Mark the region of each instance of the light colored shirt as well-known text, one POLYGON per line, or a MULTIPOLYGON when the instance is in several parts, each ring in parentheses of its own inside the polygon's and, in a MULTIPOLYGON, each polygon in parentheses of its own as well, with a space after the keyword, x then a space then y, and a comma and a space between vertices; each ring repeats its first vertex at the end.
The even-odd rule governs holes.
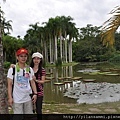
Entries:
MULTIPOLYGON (((15 71, 14 80, 13 95, 13 99, 15 103, 23 103, 31 100, 30 93, 31 95, 32 91, 30 84, 30 80, 32 80, 32 75, 33 77, 34 73, 31 67, 30 68, 30 72, 28 72, 27 73, 26 68, 22 69, 20 67, 20 71, 18 73, 15 67, 15 71)), ((12 81, 13 79, 13 77, 12 72, 13 74, 13 68, 10 68, 8 71, 7 78, 11 79, 12 81)))

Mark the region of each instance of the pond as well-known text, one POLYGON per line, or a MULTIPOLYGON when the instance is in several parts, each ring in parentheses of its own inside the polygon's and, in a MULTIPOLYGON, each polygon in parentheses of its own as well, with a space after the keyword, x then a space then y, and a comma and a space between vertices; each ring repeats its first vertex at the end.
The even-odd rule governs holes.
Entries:
POLYGON ((119 101, 120 97, 119 99, 120 83, 120 69, 118 68, 116 68, 108 63, 81 63, 74 66, 70 66, 59 68, 54 68, 56 67, 50 68, 46 68, 46 74, 47 72, 46 78, 46 82, 44 85, 44 100, 45 102, 62 103, 83 103, 89 100, 90 101, 92 101, 91 104, 93 102, 93 98, 95 100, 94 103, 98 103, 96 102, 98 98, 99 100, 99 103, 105 101, 103 100, 106 95, 110 95, 106 98, 105 99, 107 101, 119 101))

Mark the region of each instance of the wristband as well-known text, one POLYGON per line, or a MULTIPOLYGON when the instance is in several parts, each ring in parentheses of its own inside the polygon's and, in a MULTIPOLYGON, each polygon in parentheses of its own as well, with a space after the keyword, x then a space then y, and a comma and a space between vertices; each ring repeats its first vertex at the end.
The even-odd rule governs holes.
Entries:
POLYGON ((34 93, 34 95, 37 95, 37 93, 34 93))

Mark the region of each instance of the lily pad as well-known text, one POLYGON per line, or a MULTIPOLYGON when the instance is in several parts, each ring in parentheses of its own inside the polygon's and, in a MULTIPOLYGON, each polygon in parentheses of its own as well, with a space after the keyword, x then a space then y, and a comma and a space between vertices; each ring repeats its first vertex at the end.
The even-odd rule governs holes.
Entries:
POLYGON ((66 78, 63 77, 59 77, 61 78, 58 78, 58 80, 62 80, 66 78))
POLYGON ((101 73, 97 73, 100 74, 110 74, 112 72, 99 72, 101 73))
POLYGON ((65 79, 71 79, 73 77, 65 77, 65 79))
POLYGON ((82 78, 83 77, 73 77, 72 80, 78 80, 82 78))
POLYGON ((111 76, 118 76, 120 74, 106 74, 104 75, 111 76))
POLYGON ((76 72, 80 72, 84 73, 85 72, 90 73, 95 72, 99 72, 101 70, 96 70, 89 68, 87 68, 83 70, 79 70, 76 72))
POLYGON ((55 83, 53 84, 55 85, 64 85, 64 82, 57 82, 55 83))
POLYGON ((108 70, 113 71, 120 71, 120 69, 111 68, 108 70))
POLYGON ((72 81, 64 81, 64 83, 72 83, 72 81))

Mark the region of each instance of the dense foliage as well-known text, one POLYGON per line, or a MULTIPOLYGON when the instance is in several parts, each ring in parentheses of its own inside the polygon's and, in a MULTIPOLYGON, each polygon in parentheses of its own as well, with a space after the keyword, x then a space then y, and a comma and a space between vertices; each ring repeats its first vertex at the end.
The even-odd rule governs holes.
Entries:
MULTIPOLYGON (((100 32, 99 27, 94 26, 90 25, 85 26, 87 27, 81 28, 79 30, 79 35, 78 35, 76 40, 72 41, 72 49, 73 61, 79 62, 84 61, 106 61, 110 59, 112 57, 114 57, 113 54, 119 55, 119 52, 118 54, 120 44, 119 39, 120 33, 116 33, 115 36, 115 40, 116 38, 114 49, 112 47, 112 49, 105 46, 103 46, 102 42, 100 39, 100 32)), ((48 39, 47 43, 48 41, 47 46, 44 47, 44 45, 40 44, 41 42, 41 39, 32 33, 30 33, 30 37, 31 36, 29 40, 25 38, 26 39, 17 38, 7 35, 6 34, 3 38, 4 57, 4 61, 7 61, 13 63, 15 62, 15 52, 18 48, 22 47, 26 47, 29 49, 30 53, 30 55, 35 51, 45 51, 46 48, 49 52, 49 45, 50 43, 48 39)), ((57 48, 58 50, 58 60, 59 62, 60 50, 60 41, 58 38, 57 43, 59 47, 57 48)), ((50 56, 50 54, 48 51, 47 55, 50 56)), ((48 62, 50 62, 49 60, 48 58, 48 62)), ((43 44, 44 42, 44 41, 42 42, 43 44)))

